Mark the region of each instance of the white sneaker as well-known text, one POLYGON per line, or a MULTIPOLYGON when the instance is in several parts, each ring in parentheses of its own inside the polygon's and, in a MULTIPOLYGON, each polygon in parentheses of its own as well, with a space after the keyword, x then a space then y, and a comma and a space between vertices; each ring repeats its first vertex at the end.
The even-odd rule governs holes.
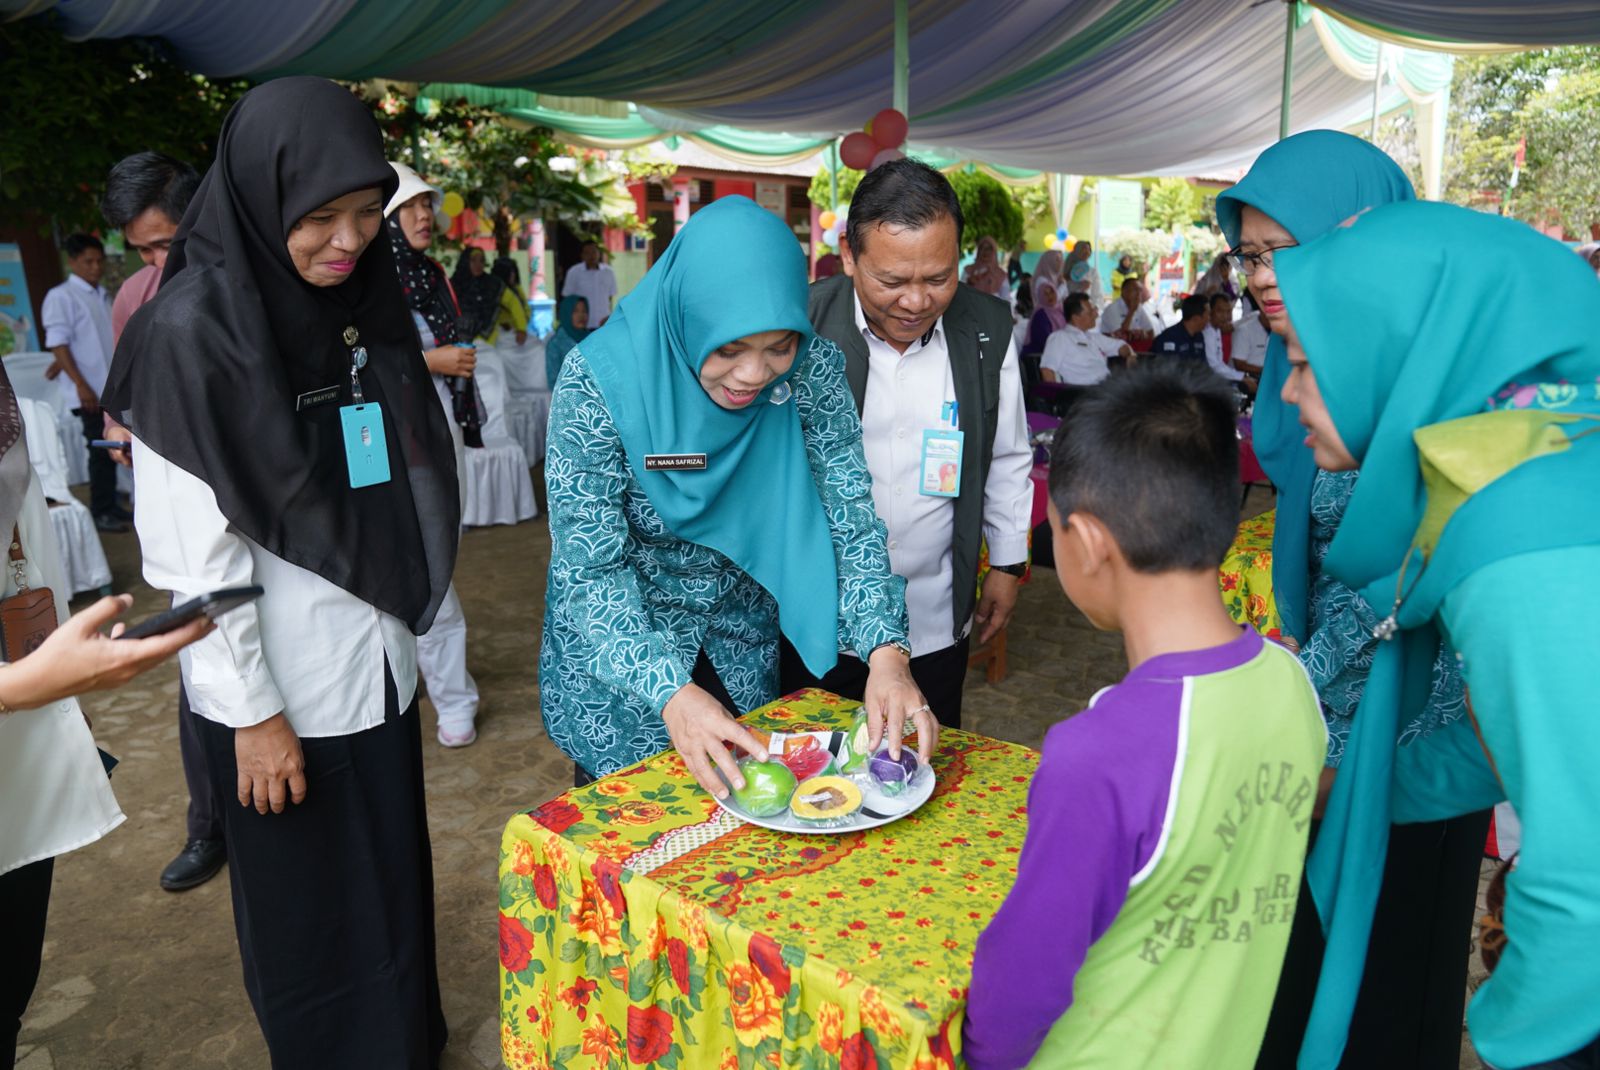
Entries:
POLYGON ((437 733, 437 739, 441 746, 448 748, 456 748, 468 746, 475 742, 477 738, 477 733, 474 725, 468 724, 463 731, 449 729, 440 724, 437 733))

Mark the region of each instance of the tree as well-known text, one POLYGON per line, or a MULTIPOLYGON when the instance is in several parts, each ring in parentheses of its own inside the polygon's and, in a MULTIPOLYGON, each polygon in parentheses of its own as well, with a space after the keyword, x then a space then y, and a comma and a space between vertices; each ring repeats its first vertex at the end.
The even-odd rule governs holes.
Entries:
POLYGON ((964 253, 973 250, 982 237, 992 237, 998 244, 1001 252, 1011 249, 1022 239, 1024 223, 1023 213, 1007 187, 989 175, 972 169, 949 176, 959 202, 964 220, 961 248, 964 253))
POLYGON ((1527 164, 1531 179, 1526 188, 1519 185, 1512 203, 1513 210, 1537 218, 1559 221, 1569 233, 1588 238, 1591 225, 1600 224, 1600 169, 1595 166, 1594 151, 1600 143, 1600 65, 1590 69, 1570 71, 1533 97, 1521 115, 1527 139, 1527 164))
POLYGON ((97 206, 108 171, 120 159, 137 151, 157 150, 187 161, 203 171, 209 165, 224 116, 249 84, 239 80, 214 82, 183 70, 148 41, 131 38, 67 42, 49 15, 0 25, 0 84, 7 88, 9 121, 0 144, 0 223, 8 227, 54 225, 58 233, 104 228, 97 206))
MULTIPOLYGON (((833 185, 825 162, 813 176, 808 192, 809 201, 821 211, 835 210, 836 206, 832 200, 833 185)), ((838 172, 838 203, 848 204, 865 173, 841 165, 838 172)))
POLYGON ((1148 194, 1145 211, 1145 224, 1150 229, 1172 232, 1193 223, 1202 216, 1202 199, 1200 193, 1184 179, 1176 177, 1166 177, 1158 179, 1148 194))

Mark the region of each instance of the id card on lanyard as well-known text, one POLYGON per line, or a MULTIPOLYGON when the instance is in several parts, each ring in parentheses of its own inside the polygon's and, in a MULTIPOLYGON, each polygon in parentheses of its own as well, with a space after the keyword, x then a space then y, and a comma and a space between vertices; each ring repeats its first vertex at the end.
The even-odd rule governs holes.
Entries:
MULTIPOLYGON (((386 483, 391 475, 382 411, 378 403, 366 403, 358 374, 368 361, 365 347, 355 346, 352 352, 351 379, 353 404, 339 407, 350 486, 355 489, 386 483)), ((346 334, 347 344, 353 343, 354 328, 348 328, 346 334)))
POLYGON ((924 496, 952 498, 959 496, 963 455, 964 432, 959 429, 959 403, 950 399, 941 406, 940 421, 943 427, 923 430, 919 493, 924 496))

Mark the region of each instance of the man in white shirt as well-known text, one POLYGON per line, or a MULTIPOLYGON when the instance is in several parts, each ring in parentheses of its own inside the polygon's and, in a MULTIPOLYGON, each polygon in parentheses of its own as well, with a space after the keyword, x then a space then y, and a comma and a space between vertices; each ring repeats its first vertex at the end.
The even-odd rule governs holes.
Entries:
POLYGON ((1061 330, 1052 333, 1047 340, 1041 359, 1041 374, 1045 381, 1081 386, 1095 385, 1109 375, 1108 357, 1120 356, 1131 361, 1135 353, 1126 343, 1109 337, 1095 329, 1096 313, 1093 303, 1087 294, 1070 294, 1064 307, 1068 325, 1061 330))
MULTIPOLYGON (((100 403, 113 352, 110 296, 100 284, 104 268, 103 243, 89 234, 71 234, 63 244, 71 273, 66 281, 48 291, 42 306, 42 321, 46 330, 45 346, 53 352, 59 371, 58 386, 66 407, 81 418, 84 436, 91 442, 102 437, 103 425, 100 403)), ((89 449, 90 506, 97 528, 103 532, 126 532, 132 516, 117 504, 116 466, 106 450, 89 449)))
POLYGON ((1231 361, 1235 366, 1258 378, 1264 366, 1271 333, 1262 320, 1261 314, 1252 297, 1246 292, 1247 311, 1234 323, 1231 350, 1231 361))
MULTIPOLYGON (((910 655, 912 675, 941 724, 958 727, 970 642, 986 643, 1004 628, 1016 604, 1018 580, 1026 566, 1032 506, 1031 467, 1019 365, 1008 305, 957 282, 962 212, 946 177, 917 160, 903 158, 870 171, 855 192, 841 253, 845 274, 812 284, 809 312, 818 334, 836 342, 845 353, 846 375, 863 422, 863 441, 877 514, 886 525, 892 570, 907 580, 910 651, 875 650, 872 659, 910 655), (976 594, 979 545, 987 541, 991 566, 980 597, 976 594)), ((821 681, 825 688, 860 698, 867 665, 842 653, 839 665, 821 681)))
POLYGON ((1210 296, 1209 319, 1202 332, 1207 363, 1214 372, 1228 381, 1237 383, 1246 394, 1253 395, 1255 391, 1256 381, 1241 370, 1232 366, 1226 357, 1225 337, 1233 334, 1233 299, 1224 293, 1218 292, 1210 296))
POLYGON ((562 296, 576 295, 585 298, 589 312, 589 321, 591 329, 601 326, 609 316, 617 289, 614 273, 609 265, 601 262, 598 244, 586 241, 582 248, 582 261, 568 270, 563 285, 562 296))
POLYGON ((1120 297, 1108 305, 1100 317, 1099 324, 1101 333, 1128 341, 1132 341, 1153 338, 1156 333, 1156 324, 1142 305, 1142 283, 1136 278, 1129 278, 1124 280, 1120 297))

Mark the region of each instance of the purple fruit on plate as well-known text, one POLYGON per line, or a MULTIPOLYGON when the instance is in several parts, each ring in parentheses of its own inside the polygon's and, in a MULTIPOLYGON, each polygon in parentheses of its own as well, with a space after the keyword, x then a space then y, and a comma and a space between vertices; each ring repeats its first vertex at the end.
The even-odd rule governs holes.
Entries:
POLYGON ((868 772, 884 794, 893 796, 901 793, 916 774, 919 764, 913 750, 902 747, 899 759, 892 758, 887 749, 880 750, 869 759, 868 772))

